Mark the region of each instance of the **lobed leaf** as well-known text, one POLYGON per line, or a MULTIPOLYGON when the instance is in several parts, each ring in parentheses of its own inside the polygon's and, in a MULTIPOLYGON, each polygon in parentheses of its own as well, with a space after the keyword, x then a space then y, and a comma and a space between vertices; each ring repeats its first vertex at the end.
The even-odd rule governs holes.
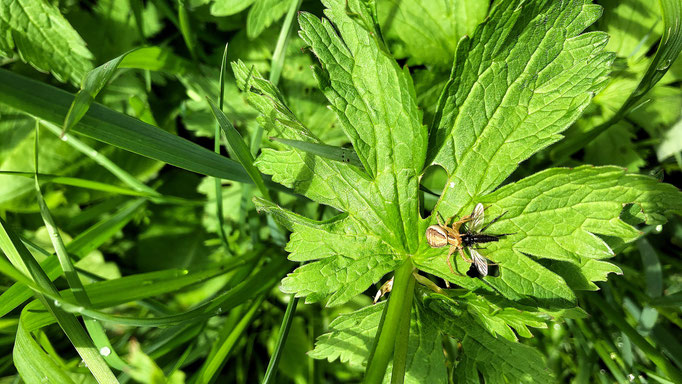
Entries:
POLYGON ((69 82, 74 85, 78 84, 88 70, 92 68, 91 62, 93 55, 87 48, 83 40, 54 4, 46 1, 28 0, 17 0, 15 1, 3 1, 0 6, 0 54, 7 56, 12 56, 13 50, 17 50, 22 60, 30 64, 40 71, 51 72, 60 82, 69 82))
POLYGON ((488 1, 472 0, 449 1, 445 0, 414 0, 410 1, 390 0, 379 0, 377 4, 378 19, 382 27, 382 33, 396 58, 407 58, 410 65, 429 64, 444 66, 451 66, 457 42, 464 36, 473 33, 475 28, 487 15, 490 4, 488 1))
MULTIPOLYGON (((246 29, 247 35, 250 39, 254 39, 268 27, 281 18, 286 12, 291 1, 277 0, 256 0, 248 13, 246 29)), ((248 3, 248 1, 244 1, 244 3, 248 3)))
POLYGON ((605 86, 613 55, 603 50, 609 36, 602 32, 580 33, 601 15, 601 8, 585 0, 562 1, 500 2, 492 11, 490 17, 477 28, 471 39, 464 39, 458 44, 450 82, 442 96, 442 116, 437 117, 430 133, 429 158, 444 167, 449 174, 449 183, 443 193, 436 210, 446 218, 458 213, 471 201, 495 188, 524 160, 537 151, 559 140, 561 132, 576 120, 595 94, 605 86))
MULTIPOLYGON (((385 303, 381 303, 363 308, 355 312, 341 315, 332 322, 329 327, 330 332, 319 337, 316 342, 314 350, 307 354, 311 357, 317 359, 326 359, 331 362, 337 359, 359 369, 366 365, 366 361, 380 322, 385 303)), ((410 338, 408 344, 405 383, 441 383, 447 380, 443 351, 438 328, 432 320, 424 307, 418 305, 413 307, 410 325, 410 338)), ((391 377, 390 365, 384 381, 391 377)))
POLYGON ((478 323, 468 315, 461 315, 457 307, 451 302, 446 300, 440 295, 433 295, 425 300, 425 306, 433 310, 433 320, 439 323, 443 332, 461 341, 462 349, 462 361, 456 366, 454 376, 460 378, 468 378, 474 382, 478 382, 479 374, 483 376, 485 382, 496 383, 500 382, 527 383, 554 383, 555 381, 540 352, 531 347, 499 337, 495 337, 489 333, 478 323))

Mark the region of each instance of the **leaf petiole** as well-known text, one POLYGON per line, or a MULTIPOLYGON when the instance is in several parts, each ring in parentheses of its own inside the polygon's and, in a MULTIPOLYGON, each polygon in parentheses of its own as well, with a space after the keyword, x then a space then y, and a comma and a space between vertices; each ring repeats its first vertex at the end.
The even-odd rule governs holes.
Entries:
MULTIPOLYGON (((410 311, 413 297, 415 280, 412 273, 414 269, 411 259, 408 258, 396 271, 394 285, 389 299, 385 317, 377 332, 374 350, 369 359, 367 365, 364 382, 368 384, 377 383, 382 383, 388 364, 394 354, 394 348, 401 355, 406 353, 409 333, 410 311), (408 328, 406 332, 402 331, 405 324, 408 328)), ((403 374, 405 356, 398 356, 397 361, 401 361, 403 374)))

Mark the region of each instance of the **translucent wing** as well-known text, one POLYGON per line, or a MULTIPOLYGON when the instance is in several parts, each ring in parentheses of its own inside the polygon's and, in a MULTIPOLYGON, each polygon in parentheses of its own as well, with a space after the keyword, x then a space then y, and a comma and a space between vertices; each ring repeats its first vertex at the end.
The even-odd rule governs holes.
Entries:
POLYGON ((483 204, 479 203, 473 209, 471 216, 472 219, 471 224, 471 232, 479 232, 483 226, 484 218, 484 208, 483 204))
POLYGON ((472 260, 481 276, 483 277, 487 276, 488 272, 488 264, 486 259, 477 251, 474 248, 470 247, 467 249, 469 249, 472 260))

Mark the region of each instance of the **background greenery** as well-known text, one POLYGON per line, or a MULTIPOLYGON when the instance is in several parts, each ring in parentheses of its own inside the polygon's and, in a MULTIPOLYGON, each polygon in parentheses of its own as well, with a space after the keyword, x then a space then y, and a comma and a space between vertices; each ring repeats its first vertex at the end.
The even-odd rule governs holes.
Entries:
MULTIPOLYGON (((286 277, 300 263, 322 258, 325 248, 311 248, 306 239, 332 241, 363 256, 378 255, 401 240, 386 219, 364 232, 351 225, 340 228, 339 209, 358 222, 375 220, 355 205, 326 197, 297 167, 286 168, 288 156, 318 156, 318 175, 342 161, 381 175, 381 152, 375 159, 357 146, 363 137, 363 114, 347 112, 337 97, 340 54, 322 51, 330 42, 355 49, 354 42, 373 35, 377 51, 353 53, 357 63, 390 71, 407 68, 397 92, 372 95, 389 105, 411 77, 418 109, 401 104, 409 117, 423 114, 423 123, 445 120, 460 96, 455 91, 438 111, 439 98, 448 81, 458 41, 469 34, 459 47, 503 46, 517 1, 502 1, 497 9, 485 0, 379 1, 341 11, 341 3, 330 1, 335 28, 319 28, 325 6, 316 1, 142 0, 67 1, 0 0, 0 246, 3 252, 0 304, 0 374, 3 382, 136 382, 149 383, 260 382, 359 382, 365 375, 367 358, 385 304, 370 305, 375 292, 402 260, 379 258, 360 279, 351 273, 326 275, 318 260, 286 277), (330 147, 305 147, 301 153, 268 137, 305 141, 312 136, 330 147), (489 15, 490 35, 474 31, 489 15), (357 124, 357 137, 344 133, 345 124, 357 124), (376 54, 390 51, 399 64, 376 54), (307 295, 297 306, 290 293, 307 295), (329 221, 324 228, 304 218, 329 221), (347 238, 363 238, 362 248, 347 238)), ((670 188, 650 199, 653 219, 643 223, 636 208, 617 204, 638 201, 618 188, 640 179, 654 191, 665 189, 651 179, 622 176, 618 186, 603 184, 604 201, 617 203, 615 214, 642 232, 602 236, 609 248, 580 246, 589 232, 568 234, 562 247, 575 253, 608 251, 609 262, 590 263, 565 287, 542 279, 534 283, 551 293, 529 295, 577 302, 578 308, 542 302, 532 310, 509 301, 509 291, 520 287, 489 278, 499 294, 470 294, 484 286, 480 279, 451 277, 439 253, 420 248, 422 229, 403 239, 423 274, 442 287, 441 277, 452 279, 451 302, 418 285, 407 351, 407 382, 437 380, 502 382, 520 380, 541 381, 675 383, 681 378, 682 226, 678 191, 670 188)), ((569 112, 557 126, 570 124, 563 141, 521 148, 522 155, 505 160, 512 165, 543 149, 510 174, 476 173, 480 160, 457 170, 460 179, 486 177, 491 190, 555 166, 614 165, 679 187, 682 168, 682 61, 675 59, 682 43, 679 1, 603 0, 603 15, 586 30, 609 33, 590 35, 589 51, 561 56, 553 73, 587 81, 577 85, 591 97, 555 105, 569 112)), ((408 201, 428 217, 455 166, 433 153, 431 141, 423 154, 444 167, 429 167, 408 201)), ((582 179, 565 181, 556 173, 544 173, 526 181, 557 180, 567 197, 579 186, 598 179, 589 168, 578 168, 582 179)), ((552 243, 559 235, 544 229, 514 238, 529 254, 552 243)), ((523 210, 523 196, 503 188, 485 197, 498 210, 523 210)), ((472 54, 453 76, 462 88, 487 56, 472 54)), ((471 211, 454 191, 439 208, 447 215, 471 211)), ((528 9, 544 13, 551 1, 527 1, 528 9)), ((561 266, 543 259, 542 270, 560 271, 561 266)), ((522 271, 521 266, 503 262, 500 271, 522 271)), ((549 42, 568 42, 579 30, 568 36, 553 36, 549 42)), ((326 269, 356 271, 351 262, 326 269)), ((373 191, 358 178, 357 193, 373 191)), ((406 226, 420 229, 426 223, 416 218, 406 226)), ((489 66, 526 58, 516 54, 489 66)), ((570 218, 558 214, 552 219, 570 226, 570 218)), ((406 152, 419 154, 418 141, 406 152)))

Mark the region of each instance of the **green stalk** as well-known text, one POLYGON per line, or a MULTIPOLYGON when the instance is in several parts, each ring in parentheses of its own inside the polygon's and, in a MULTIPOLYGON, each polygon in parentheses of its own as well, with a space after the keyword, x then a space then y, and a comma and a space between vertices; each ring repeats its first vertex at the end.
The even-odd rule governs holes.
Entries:
POLYGON ((302 0, 292 0, 289 9, 282 26, 271 62, 271 69, 269 79, 272 84, 277 85, 281 74, 285 57, 285 53, 291 31, 291 28, 294 17, 300 7, 302 0))
MULTIPOLYGON (((407 352, 409 340, 411 312, 413 298, 414 294, 408 294, 403 305, 402 313, 399 319, 399 326, 397 336, 395 339, 393 363, 391 383, 394 384, 403 384, 404 382, 407 359, 407 352)), ((408 282, 407 293, 413 293, 416 280, 413 278, 409 278, 408 282)), ((414 274, 409 275, 413 276, 414 274)))
MULTIPOLYGON (((399 347, 398 353, 403 353, 403 348, 407 349, 402 343, 408 344, 406 339, 400 341, 396 338, 403 335, 400 331, 403 320, 409 328, 410 311, 404 308, 407 306, 411 307, 412 300, 414 292, 414 278, 412 274, 414 268, 410 259, 407 259, 402 266, 396 270, 393 288, 389 299, 385 317, 383 322, 378 330, 375 340, 375 347, 367 364, 364 381, 367 384, 382 383, 388 364, 393 356, 395 346, 399 347)), ((402 356, 397 356, 399 361, 402 356)))
MULTIPOLYGON (((214 178, 215 195, 216 203, 216 209, 219 231, 218 231, 220 238, 225 250, 229 250, 229 246, 224 227, 222 189, 222 180, 219 178, 214 178)), ((220 87, 219 100, 219 108, 222 110, 224 102, 224 74, 226 70, 226 62, 228 45, 226 44, 223 54, 219 78, 220 87)), ((215 123, 214 142, 214 152, 220 155, 220 148, 221 132, 220 123, 215 123)))
POLYGON ((281 355, 281 353, 284 347, 296 308, 299 299, 292 295, 285 312, 276 347, 270 360, 262 383, 267 384, 275 380, 277 368, 281 355))

